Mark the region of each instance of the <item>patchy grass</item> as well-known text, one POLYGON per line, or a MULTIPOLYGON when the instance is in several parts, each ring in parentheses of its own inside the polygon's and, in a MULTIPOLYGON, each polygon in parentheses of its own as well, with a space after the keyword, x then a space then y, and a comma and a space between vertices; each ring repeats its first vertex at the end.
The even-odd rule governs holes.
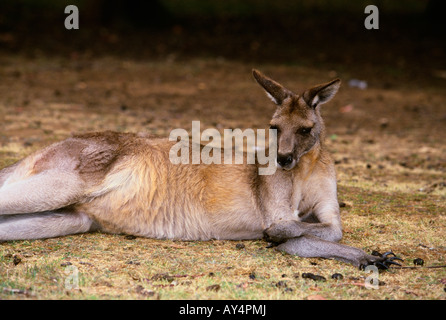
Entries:
POLYGON ((0 298, 5 299, 249 299, 445 299, 446 268, 426 268, 426 266, 446 266, 446 249, 443 236, 446 224, 444 202, 434 196, 419 195, 415 198, 401 193, 393 194, 365 191, 358 188, 340 186, 340 198, 348 204, 342 210, 345 231, 343 243, 362 248, 368 252, 375 250, 382 252, 392 250, 405 260, 402 266, 413 266, 414 258, 423 258, 425 265, 416 269, 393 269, 379 274, 380 289, 365 288, 365 280, 370 274, 340 262, 321 259, 305 259, 280 253, 270 248, 262 241, 221 241, 193 242, 157 240, 99 233, 77 235, 54 239, 6 242, 0 245, 0 298), (326 281, 316 281, 302 277, 302 273, 312 273, 325 277, 326 281), (330 277, 335 273, 343 274, 343 279, 335 280, 330 277))
MULTIPOLYGON (((377 290, 365 288, 365 279, 369 274, 340 262, 320 259, 304 259, 283 254, 267 247, 263 241, 221 241, 199 242, 165 241, 96 233, 53 239, 2 243, 0 250, 0 297, 4 299, 444 299, 446 272, 444 268, 395 269, 378 274, 381 284, 377 290), (320 275, 326 278, 324 282, 301 278, 304 272, 320 275), (343 274, 343 280, 330 279, 333 273, 343 274)), ((444 241, 435 230, 445 224, 444 217, 440 220, 433 220, 436 214, 418 221, 415 216, 396 213, 399 217, 398 222, 382 213, 364 214, 369 204, 364 205, 361 195, 356 194, 352 200, 353 206, 342 211, 346 228, 343 243, 361 247, 368 251, 375 250, 392 250, 405 259, 404 266, 412 266, 413 258, 423 258, 426 266, 446 265, 444 241)), ((380 198, 384 194, 374 194, 373 199, 380 198)))
MULTIPOLYGON (((445 299, 446 269, 426 267, 446 265, 445 172, 444 122, 441 117, 444 110, 445 92, 433 87, 427 92, 412 92, 402 83, 388 89, 371 88, 364 91, 344 86, 335 101, 324 109, 329 137, 327 144, 336 160, 339 184, 339 200, 346 204, 341 209, 344 227, 343 243, 362 248, 368 252, 392 250, 406 261, 402 265, 412 267, 414 258, 423 258, 425 266, 414 269, 393 269, 379 274, 380 289, 367 289, 364 281, 370 274, 340 262, 320 259, 304 259, 283 254, 267 247, 264 241, 219 241, 197 242, 167 241, 94 233, 42 240, 5 242, 0 244, 0 299, 445 299), (325 277, 326 281, 317 281, 302 277, 302 273, 312 273, 325 277), (416 107, 422 100, 429 114, 419 114, 416 107), (343 279, 335 280, 330 277, 335 273, 343 274, 343 279), (343 109, 346 104, 353 104, 351 108, 343 109)), ((180 63, 169 61, 147 62, 121 61, 113 58, 68 60, 30 60, 19 57, 2 57, 1 75, 11 79, 0 84, 0 169, 42 147, 76 132, 95 130, 146 131, 166 136, 171 129, 179 127, 189 129, 192 120, 202 120, 202 127, 232 128, 265 127, 273 111, 262 93, 250 78, 250 66, 222 60, 196 60, 180 63)), ((258 67, 291 87, 298 89, 327 79, 334 70, 316 70, 298 66, 266 66, 258 67)))

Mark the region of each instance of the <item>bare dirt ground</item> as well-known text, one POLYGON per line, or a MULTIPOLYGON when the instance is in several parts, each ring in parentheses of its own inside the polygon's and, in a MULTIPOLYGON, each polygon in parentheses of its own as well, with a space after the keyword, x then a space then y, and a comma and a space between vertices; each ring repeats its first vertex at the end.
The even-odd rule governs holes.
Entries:
POLYGON ((269 18, 250 24, 231 19, 207 29, 197 21, 195 29, 177 23, 163 32, 135 34, 131 32, 118 34, 101 28, 87 32, 82 28, 75 36, 57 28, 53 36, 38 37, 24 28, 0 35, 0 73, 0 168, 7 166, 36 150, 75 133, 104 130, 127 131, 143 131, 167 137, 172 128, 191 129, 192 120, 201 120, 201 130, 208 128, 266 128, 275 108, 251 76, 251 69, 256 68, 297 92, 337 77, 343 81, 340 91, 330 103, 322 107, 327 129, 327 143, 336 164, 344 234, 343 243, 371 251, 385 252, 391 250, 404 259, 403 267, 379 273, 379 289, 366 289, 365 281, 369 274, 337 261, 301 258, 282 254, 266 247, 265 241, 220 241, 198 242, 165 241, 96 233, 41 240, 0 243, 0 299, 446 299, 446 151, 445 138, 446 112, 445 47, 434 37, 425 37, 416 20, 410 30, 401 22, 382 19, 380 32, 364 33, 362 11, 358 21, 340 18, 337 24, 323 15, 316 19, 279 21, 269 18), (348 82, 355 78, 367 81, 367 89, 352 88, 348 82), (325 276, 325 282, 302 277, 304 272, 325 276), (413 265, 416 258, 424 259, 424 266, 413 265), (343 279, 331 279, 333 273, 342 273, 343 279))

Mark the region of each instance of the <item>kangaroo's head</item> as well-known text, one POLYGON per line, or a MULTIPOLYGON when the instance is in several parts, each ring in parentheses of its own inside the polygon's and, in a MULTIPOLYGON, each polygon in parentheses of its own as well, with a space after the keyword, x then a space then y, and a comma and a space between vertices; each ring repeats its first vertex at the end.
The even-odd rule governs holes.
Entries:
POLYGON ((253 74, 258 83, 264 88, 267 94, 277 106, 276 112, 274 114, 270 123, 271 129, 277 129, 277 167, 287 170, 290 170, 296 166, 302 156, 319 144, 324 135, 324 124, 320 114, 320 106, 330 100, 335 95, 339 88, 341 81, 336 79, 324 84, 318 85, 309 89, 298 95, 287 89, 280 84, 262 74, 258 70, 253 70, 253 74))

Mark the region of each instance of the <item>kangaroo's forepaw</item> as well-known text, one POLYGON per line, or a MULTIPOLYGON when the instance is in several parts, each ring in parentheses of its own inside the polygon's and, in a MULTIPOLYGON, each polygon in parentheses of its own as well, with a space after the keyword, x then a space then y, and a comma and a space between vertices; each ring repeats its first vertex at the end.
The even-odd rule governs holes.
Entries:
POLYGON ((377 251, 373 251, 371 255, 367 255, 365 263, 361 263, 359 266, 360 269, 363 270, 369 265, 373 265, 382 270, 386 270, 392 265, 396 265, 400 266, 402 265, 398 263, 393 260, 405 261, 404 260, 398 257, 391 251, 381 254, 377 251))
POLYGON ((295 220, 280 220, 271 224, 271 226, 263 231, 264 238, 267 242, 271 242, 277 244, 281 243, 289 239, 301 236, 304 232, 301 225, 295 220))
POLYGON ((268 246, 268 248, 276 246, 282 242, 283 242, 282 240, 273 236, 270 236, 267 231, 268 230, 264 230, 263 233, 263 240, 269 243, 268 246))

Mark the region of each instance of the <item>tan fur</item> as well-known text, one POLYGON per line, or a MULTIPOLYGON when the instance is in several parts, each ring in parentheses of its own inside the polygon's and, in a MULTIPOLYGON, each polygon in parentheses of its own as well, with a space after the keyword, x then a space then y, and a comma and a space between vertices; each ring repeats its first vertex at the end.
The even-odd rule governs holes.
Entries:
POLYGON ((298 96, 255 70, 253 75, 277 106, 270 125, 277 130, 278 169, 272 175, 259 175, 259 164, 172 164, 169 159, 169 151, 176 142, 143 134, 107 132, 76 135, 33 154, 14 165, 0 171, 0 240, 43 238, 96 230, 113 233, 123 233, 146 237, 191 240, 228 239, 260 239, 264 232, 272 242, 283 242, 278 248, 287 252, 304 256, 319 256, 335 258, 357 264, 373 260, 361 250, 336 244, 342 238, 334 165, 324 146, 325 129, 320 113, 320 105, 330 100, 339 88, 340 81, 336 80, 313 88, 298 96))
POLYGON ((125 233, 157 238, 169 238, 191 240, 259 238, 263 230, 260 215, 253 221, 252 217, 258 214, 255 209, 249 174, 255 170, 256 166, 238 165, 174 165, 169 162, 168 154, 172 144, 164 140, 147 140, 143 139, 134 146, 133 154, 119 160, 101 182, 88 190, 84 202, 76 206, 76 210, 84 212, 95 219, 105 232, 125 233), (235 190, 234 185, 244 186, 235 190), (251 229, 257 230, 253 235, 251 229))

